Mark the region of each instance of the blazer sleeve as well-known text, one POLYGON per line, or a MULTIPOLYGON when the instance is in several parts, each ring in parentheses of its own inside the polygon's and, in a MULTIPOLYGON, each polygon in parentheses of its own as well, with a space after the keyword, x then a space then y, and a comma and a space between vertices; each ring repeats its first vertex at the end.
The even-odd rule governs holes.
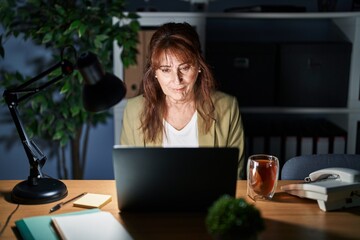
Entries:
POLYGON ((140 132, 139 128, 140 124, 140 110, 142 105, 141 102, 138 97, 132 99, 131 100, 130 98, 126 104, 123 114, 122 127, 120 138, 120 144, 123 145, 133 146, 137 146, 141 145, 140 132))
POLYGON ((239 148, 238 173, 238 178, 242 179, 246 179, 245 172, 244 146, 244 133, 242 121, 238 103, 235 97, 233 99, 231 107, 231 117, 230 121, 229 132, 228 145, 231 147, 235 147, 239 148))
POLYGON ((133 135, 131 132, 132 127, 130 115, 128 108, 128 102, 126 105, 123 113, 122 126, 120 140, 120 144, 123 145, 134 145, 134 140, 133 135))

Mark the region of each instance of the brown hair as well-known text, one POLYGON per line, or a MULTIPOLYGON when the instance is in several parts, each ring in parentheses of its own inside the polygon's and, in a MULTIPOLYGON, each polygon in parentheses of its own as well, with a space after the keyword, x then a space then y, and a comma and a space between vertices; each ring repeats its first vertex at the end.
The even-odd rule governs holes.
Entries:
POLYGON ((163 129, 163 119, 167 111, 165 101, 165 96, 162 91, 160 85, 155 77, 155 71, 160 67, 160 56, 164 53, 173 55, 181 61, 188 62, 192 65, 198 67, 201 71, 195 84, 194 89, 196 98, 195 103, 196 108, 201 117, 205 119, 205 129, 199 129, 208 133, 211 126, 211 119, 213 118, 214 106, 211 99, 211 94, 215 88, 215 82, 212 74, 202 55, 201 46, 198 35, 194 28, 187 23, 166 23, 158 28, 152 37, 149 46, 149 52, 145 69, 145 73, 143 79, 142 90, 145 101, 145 105, 141 117, 141 126, 146 142, 153 142, 162 135, 163 129))

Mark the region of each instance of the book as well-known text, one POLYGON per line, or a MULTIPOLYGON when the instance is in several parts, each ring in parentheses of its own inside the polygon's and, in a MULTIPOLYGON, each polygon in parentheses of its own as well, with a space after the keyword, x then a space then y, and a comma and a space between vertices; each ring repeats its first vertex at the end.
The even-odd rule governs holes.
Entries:
POLYGON ((334 138, 333 149, 333 153, 336 154, 344 154, 346 149, 346 138, 343 136, 335 136, 334 138))
POLYGON ((92 193, 88 193, 82 197, 74 202, 73 201, 73 206, 77 207, 92 208, 100 208, 107 204, 107 203, 111 202, 112 198, 111 195, 97 194, 92 193))
POLYGON ((265 149, 265 140, 263 136, 257 136, 253 137, 253 152, 256 153, 263 153, 265 149))
POLYGON ((303 155, 309 155, 313 153, 313 138, 311 137, 302 137, 301 140, 301 149, 300 154, 303 155))
POLYGON ((269 146, 270 144, 269 149, 269 153, 280 158, 281 154, 281 141, 282 141, 280 136, 271 136, 269 142, 270 140, 269 146))
POLYGON ((286 136, 285 149, 285 160, 291 159, 292 158, 296 156, 297 156, 297 137, 295 136, 286 136))
POLYGON ((92 209, 74 212, 62 214, 54 215, 47 215, 30 217, 17 220, 15 224, 21 236, 25 240, 35 240, 33 239, 40 240, 58 240, 59 238, 52 224, 52 217, 57 216, 68 216, 81 215, 85 215, 99 211, 101 211, 98 208, 92 209))
POLYGON ((120 223, 110 212, 100 211, 89 214, 85 214, 65 216, 57 216, 52 218, 53 223, 57 231, 61 237, 61 239, 68 240, 73 240, 84 239, 88 240, 109 239, 115 239, 128 240, 133 239, 126 230, 120 223))
POLYGON ((329 138, 327 137, 318 137, 317 140, 317 152, 315 153, 320 154, 328 154, 329 152, 329 138))

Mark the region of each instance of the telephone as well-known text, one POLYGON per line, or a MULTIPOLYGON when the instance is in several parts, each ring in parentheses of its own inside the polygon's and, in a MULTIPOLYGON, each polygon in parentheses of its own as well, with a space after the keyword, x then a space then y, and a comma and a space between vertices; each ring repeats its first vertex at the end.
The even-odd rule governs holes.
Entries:
POLYGON ((317 200, 320 209, 324 211, 328 211, 351 207, 360 206, 360 171, 347 168, 326 168, 311 173, 304 179, 304 183, 290 184, 282 186, 281 189, 289 194, 304 198, 307 198, 317 200))
POLYGON ((354 169, 344 168, 326 168, 310 173, 309 176, 304 179, 307 182, 311 182, 318 181, 324 179, 339 179, 344 182, 348 182, 351 183, 356 182, 360 182, 360 172, 354 169))

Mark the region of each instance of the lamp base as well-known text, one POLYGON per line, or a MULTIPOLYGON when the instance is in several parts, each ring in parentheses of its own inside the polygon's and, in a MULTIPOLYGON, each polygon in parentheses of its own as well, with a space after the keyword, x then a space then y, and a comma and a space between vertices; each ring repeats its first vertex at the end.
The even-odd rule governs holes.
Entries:
POLYGON ((21 204, 42 204, 57 201, 67 196, 68 192, 65 184, 57 179, 49 178, 38 178, 37 181, 37 185, 30 184, 28 180, 23 181, 19 183, 14 187, 11 195, 12 201, 21 204))

